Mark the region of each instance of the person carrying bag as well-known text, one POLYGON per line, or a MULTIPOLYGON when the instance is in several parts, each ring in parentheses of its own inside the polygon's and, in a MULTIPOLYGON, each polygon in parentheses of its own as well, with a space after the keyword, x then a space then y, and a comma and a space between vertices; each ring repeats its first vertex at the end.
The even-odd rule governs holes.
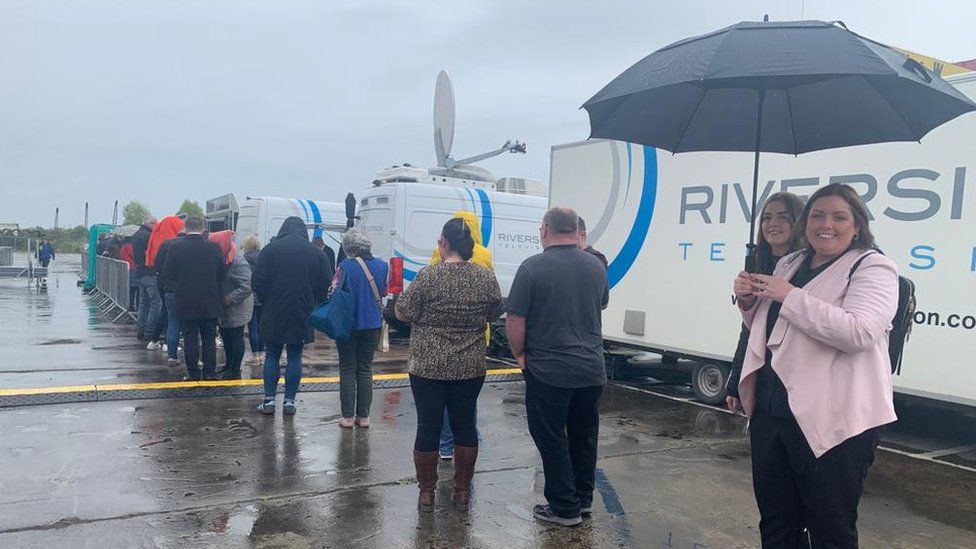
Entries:
MULTIPOLYGON (((338 424, 345 429, 357 425, 364 428, 369 426, 369 414, 372 398, 372 363, 376 349, 388 350, 388 337, 382 315, 382 299, 387 290, 386 285, 388 266, 384 260, 373 257, 370 251, 371 243, 366 233, 360 229, 352 228, 345 233, 342 244, 346 257, 339 265, 333 285, 334 289, 332 301, 348 299, 351 309, 351 327, 346 338, 335 338, 339 357, 341 418, 338 424)), ((338 302, 331 307, 339 308, 338 302)))

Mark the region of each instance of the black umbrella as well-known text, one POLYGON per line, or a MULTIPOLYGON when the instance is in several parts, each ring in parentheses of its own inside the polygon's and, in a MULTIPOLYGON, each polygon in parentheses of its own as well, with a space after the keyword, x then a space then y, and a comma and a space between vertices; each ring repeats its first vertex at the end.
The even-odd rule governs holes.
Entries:
POLYGON ((976 108, 976 104, 925 67, 893 49, 849 31, 843 24, 817 21, 743 22, 709 34, 676 42, 653 53, 623 72, 583 105, 590 117, 592 138, 608 138, 653 146, 673 153, 695 151, 755 151, 755 159, 747 269, 755 252, 754 240, 760 151, 793 154, 870 143, 919 140, 935 127, 976 108))

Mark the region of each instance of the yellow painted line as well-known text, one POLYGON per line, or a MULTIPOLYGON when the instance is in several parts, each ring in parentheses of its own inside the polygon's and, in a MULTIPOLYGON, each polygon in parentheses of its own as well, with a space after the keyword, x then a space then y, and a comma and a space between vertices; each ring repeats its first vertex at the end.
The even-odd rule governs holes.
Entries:
MULTIPOLYGON (((179 389, 199 387, 232 387, 255 386, 263 385, 263 379, 245 379, 243 380, 229 380, 186 382, 182 381, 95 385, 61 386, 32 388, 0 389, 0 397, 53 394, 78 392, 105 391, 133 391, 179 389)), ((302 379, 303 383, 317 384, 338 383, 340 379, 337 375, 326 377, 306 377, 302 379)), ((387 374, 374 374, 373 381, 408 379, 409 373, 389 373, 387 374)), ((487 375, 505 375, 522 373, 517 367, 507 369, 487 369, 487 375)), ((279 383, 284 383, 284 378, 279 378, 279 383)))
POLYGON ((50 394, 64 393, 83 392, 95 391, 97 386, 91 385, 80 385, 78 386, 66 386, 52 387, 32 388, 10 389, 0 389, 0 396, 20 396, 27 395, 50 394))
POLYGON ((220 387, 251 386, 264 384, 262 379, 248 379, 246 380, 226 380, 187 382, 180 381, 176 382, 154 382, 127 384, 119 384, 99 385, 95 386, 98 391, 126 391, 149 390, 173 389, 195 387, 220 387))

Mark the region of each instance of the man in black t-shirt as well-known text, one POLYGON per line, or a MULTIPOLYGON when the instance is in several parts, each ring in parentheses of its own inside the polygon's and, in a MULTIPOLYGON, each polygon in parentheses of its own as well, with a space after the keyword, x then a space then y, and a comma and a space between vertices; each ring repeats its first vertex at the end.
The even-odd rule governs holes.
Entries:
POLYGON ((608 266, 608 261, 605 255, 590 245, 587 240, 587 230, 585 222, 583 218, 579 216, 578 223, 578 244, 580 249, 598 258, 606 269, 608 266))
POLYGON ((596 257, 578 248, 578 215, 567 207, 554 207, 545 214, 540 229, 544 252, 524 260, 517 273, 507 299, 507 329, 510 345, 525 378, 527 416, 530 433, 542 457, 545 479, 545 496, 549 505, 535 505, 535 518, 565 526, 580 525, 581 516, 591 513, 597 453, 597 438, 599 422, 598 402, 606 382, 603 350, 601 312, 608 305, 609 289, 606 268, 596 257))

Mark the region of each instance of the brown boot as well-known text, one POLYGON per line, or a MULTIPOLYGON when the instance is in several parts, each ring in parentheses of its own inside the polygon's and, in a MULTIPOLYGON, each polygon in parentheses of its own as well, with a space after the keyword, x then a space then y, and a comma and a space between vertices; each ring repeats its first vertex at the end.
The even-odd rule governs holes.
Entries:
POLYGON ((429 452, 421 452, 414 450, 414 460, 420 493, 418 501, 418 505, 421 512, 432 512, 434 509, 434 503, 435 491, 438 478, 438 474, 437 469, 439 461, 439 456, 437 451, 429 452))
POLYGON ((454 453, 454 489, 452 498, 458 509, 463 511, 467 510, 470 499, 471 485, 478 453, 478 447, 455 446, 454 453))

